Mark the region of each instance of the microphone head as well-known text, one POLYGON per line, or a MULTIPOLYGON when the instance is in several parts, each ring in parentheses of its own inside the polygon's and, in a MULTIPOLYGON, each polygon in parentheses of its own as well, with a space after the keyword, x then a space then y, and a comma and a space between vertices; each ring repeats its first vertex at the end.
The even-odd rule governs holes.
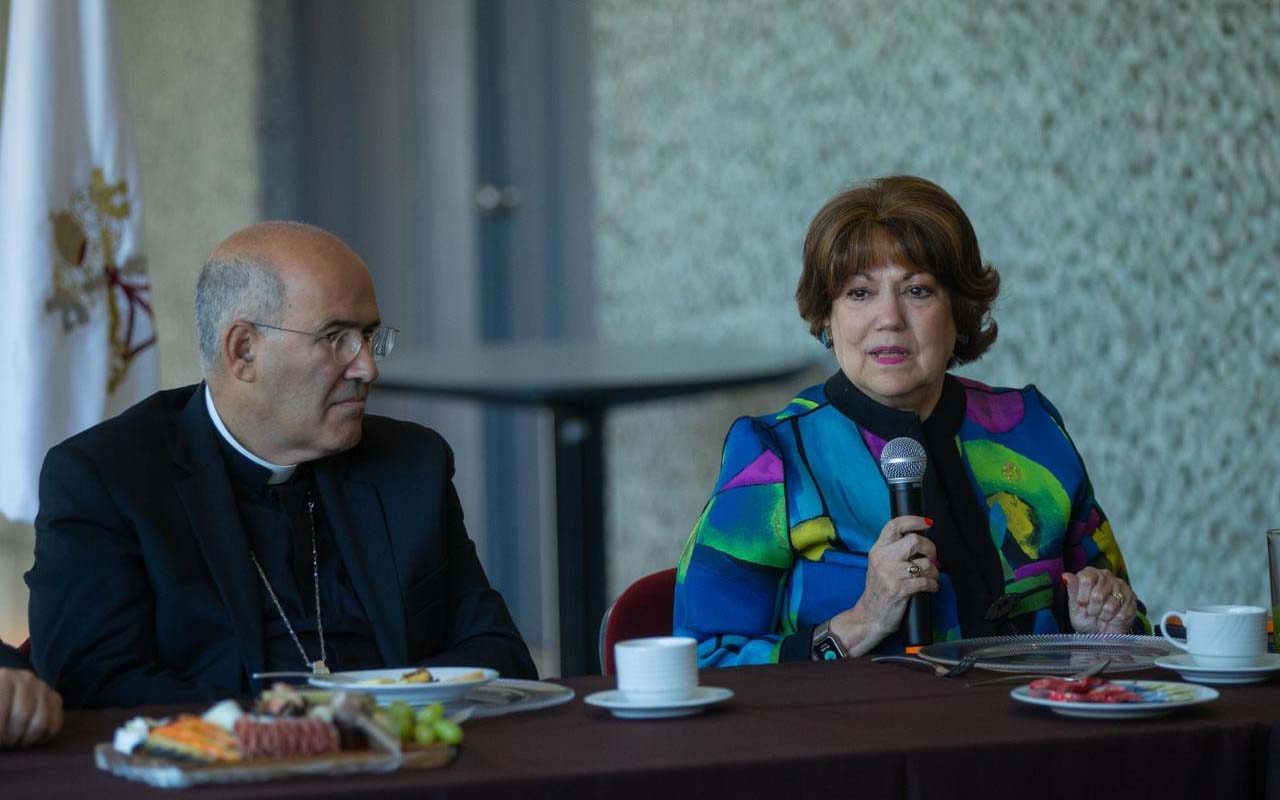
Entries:
POLYGON ((921 443, 909 437, 897 437, 888 442, 883 449, 880 458, 880 467, 885 478, 890 484, 903 483, 920 483, 925 473, 927 466, 927 457, 925 449, 921 443))

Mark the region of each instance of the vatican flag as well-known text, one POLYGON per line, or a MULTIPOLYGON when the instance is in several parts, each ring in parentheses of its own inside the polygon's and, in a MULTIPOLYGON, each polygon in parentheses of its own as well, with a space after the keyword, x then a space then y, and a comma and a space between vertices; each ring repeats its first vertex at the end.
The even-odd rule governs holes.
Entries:
POLYGON ((38 473, 49 447, 136 402, 157 388, 156 350, 145 264, 136 156, 113 39, 112 10, 110 0, 12 0, 0 127, 0 315, 0 373, 6 386, 0 392, 0 512, 11 520, 31 521, 37 509, 38 473))

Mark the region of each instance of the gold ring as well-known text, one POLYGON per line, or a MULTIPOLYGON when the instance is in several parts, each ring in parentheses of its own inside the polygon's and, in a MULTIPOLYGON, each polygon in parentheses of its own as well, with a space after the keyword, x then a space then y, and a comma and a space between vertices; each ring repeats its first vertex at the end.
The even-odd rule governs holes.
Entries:
POLYGON ((1110 594, 1110 597, 1114 599, 1118 605, 1123 605, 1125 598, 1122 593, 1117 591, 1110 594))
POLYGON ((914 563, 910 563, 908 567, 907 572, 909 576, 914 577, 918 575, 922 570, 919 565, 914 563))

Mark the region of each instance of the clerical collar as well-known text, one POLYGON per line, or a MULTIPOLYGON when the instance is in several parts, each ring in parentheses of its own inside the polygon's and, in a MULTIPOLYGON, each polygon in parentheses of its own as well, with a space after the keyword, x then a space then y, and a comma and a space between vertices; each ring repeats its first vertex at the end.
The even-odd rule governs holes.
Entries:
POLYGON ((965 402, 963 386, 949 374, 944 376, 943 390, 938 402, 928 419, 922 422, 914 412, 890 408, 870 398, 855 386, 840 369, 825 384, 825 392, 832 405, 859 425, 886 440, 915 433, 918 439, 920 427, 952 436, 963 421, 965 402))
POLYGON ((226 442, 240 454, 253 463, 270 471, 271 476, 266 483, 271 484, 279 484, 288 481, 297 469, 297 465, 277 465, 260 458, 253 454, 240 443, 236 439, 226 428, 215 407, 208 385, 206 383, 205 388, 206 406, 210 417, 216 429, 226 442))

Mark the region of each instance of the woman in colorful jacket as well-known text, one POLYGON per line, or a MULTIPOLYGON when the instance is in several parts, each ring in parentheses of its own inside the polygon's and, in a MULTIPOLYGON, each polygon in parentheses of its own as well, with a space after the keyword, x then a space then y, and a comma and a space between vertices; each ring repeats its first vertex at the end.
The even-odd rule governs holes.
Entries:
POLYGON ((931 592, 932 641, 1016 633, 1131 633, 1150 629, 1128 580, 1120 550, 1058 411, 1034 388, 996 389, 948 374, 947 368, 975 361, 994 343, 998 330, 989 313, 1000 287, 997 270, 982 263, 976 236, 963 210, 943 189, 919 177, 895 176, 872 181, 835 196, 815 217, 805 238, 803 271, 796 294, 801 315, 841 367, 827 382, 806 389, 778 414, 737 420, 727 435, 717 484, 684 549, 678 566, 674 632, 698 639, 700 666, 707 667, 903 651, 899 628, 912 595, 931 592), (922 481, 924 516, 891 517, 888 487, 878 465, 885 442, 906 435, 923 444, 929 461, 922 481))

